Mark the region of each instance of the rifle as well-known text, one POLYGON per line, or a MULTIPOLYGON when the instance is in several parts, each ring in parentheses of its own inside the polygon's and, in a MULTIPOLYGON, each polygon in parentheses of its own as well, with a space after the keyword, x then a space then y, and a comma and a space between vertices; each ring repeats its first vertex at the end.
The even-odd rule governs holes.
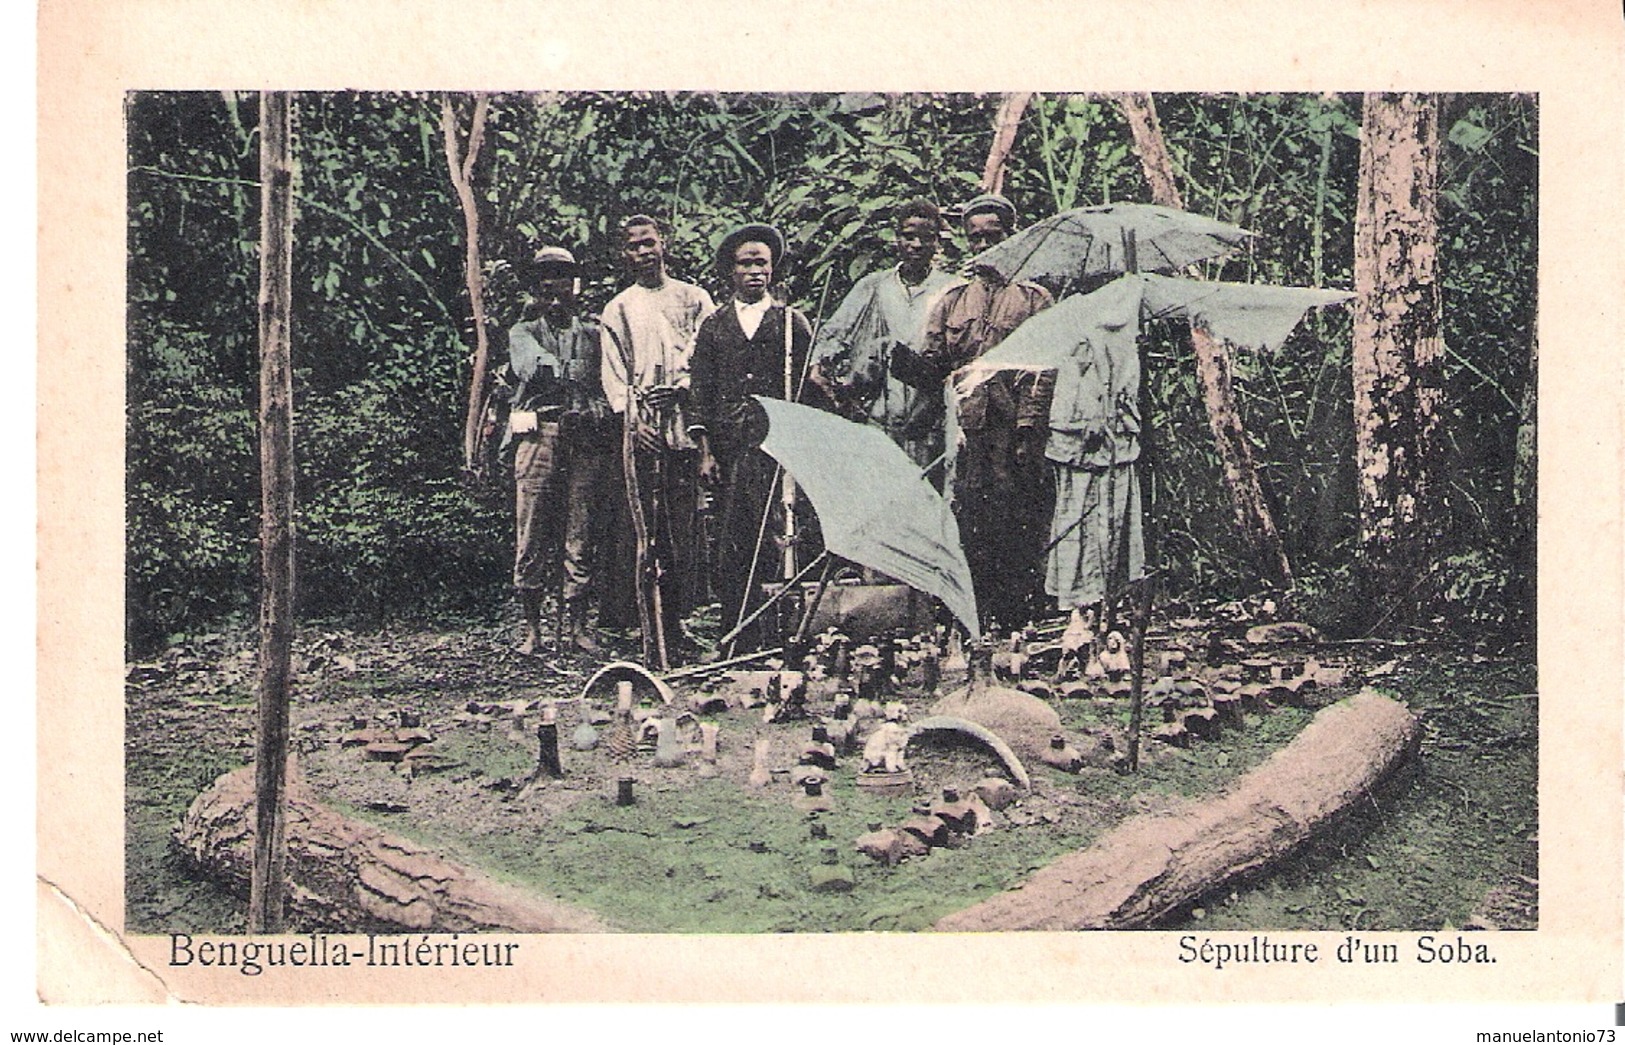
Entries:
POLYGON ((636 378, 630 351, 607 325, 605 330, 615 344, 627 376, 627 399, 622 416, 622 461, 624 485, 636 544, 635 580, 643 659, 644 663, 657 663, 663 671, 667 667, 661 603, 657 582, 653 537, 644 511, 637 466, 636 430, 644 405, 640 395, 631 382, 636 378))
MULTIPOLYGON (((660 671, 668 670, 669 664, 664 622, 662 578, 665 572, 665 563, 661 560, 659 540, 661 533, 665 533, 667 546, 671 546, 671 532, 667 507, 662 498, 664 490, 664 455, 657 450, 652 456, 653 466, 653 488, 650 492, 650 508, 654 518, 654 531, 649 535, 646 583, 649 591, 650 612, 657 665, 660 671)), ((657 385, 664 383, 663 367, 656 366, 655 380, 657 385)), ((663 411, 657 411, 654 416, 657 429, 663 428, 663 411)), ((640 420, 645 406, 640 397, 639 408, 640 420)))

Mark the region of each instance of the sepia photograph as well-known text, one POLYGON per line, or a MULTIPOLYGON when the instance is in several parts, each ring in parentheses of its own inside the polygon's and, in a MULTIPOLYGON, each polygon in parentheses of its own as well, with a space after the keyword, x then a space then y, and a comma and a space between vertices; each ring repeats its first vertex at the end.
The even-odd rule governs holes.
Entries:
POLYGON ((37 661, 33 823, 34 1007, 63 1027, 161 1035, 261 1005, 326 1026, 459 1033, 507 1011, 569 1033, 603 1017, 807 1038, 846 1021, 866 1035, 1154 1031, 1210 1018, 1214 1040, 1269 1039, 1269 1013, 1337 1042, 1371 1026, 1328 1009, 1499 1035, 1604 1029, 1621 989, 1621 581, 1617 317, 1625 251, 1602 193, 1625 169, 1604 118, 1625 94, 1617 10, 1565 0, 1536 16, 1508 2, 1016 4, 992 21, 922 0, 744 10, 713 3, 225 5, 215 0, 49 1, 38 9, 37 661), (183 1014, 147 1025, 76 1017, 106 1002, 183 1014), (1534 1023, 1495 1006, 1561 1009, 1585 1022, 1534 1023))

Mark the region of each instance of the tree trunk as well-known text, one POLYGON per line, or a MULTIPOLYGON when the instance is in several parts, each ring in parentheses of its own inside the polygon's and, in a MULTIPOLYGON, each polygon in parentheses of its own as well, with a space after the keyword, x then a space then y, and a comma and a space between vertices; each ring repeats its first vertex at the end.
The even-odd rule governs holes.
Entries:
POLYGON ((1149 187, 1153 202, 1161 206, 1183 210, 1183 202, 1175 181, 1172 163, 1160 125, 1152 95, 1148 93, 1127 93, 1118 95, 1117 99, 1130 128, 1136 154, 1140 159, 1143 173, 1149 187))
POLYGON ((260 370, 259 441, 262 505, 260 530, 261 576, 257 711, 255 806, 256 845, 253 851, 248 931, 279 933, 282 926, 286 789, 285 770, 288 746, 290 665, 293 629, 294 513, 291 352, 291 305, 293 213, 291 145, 291 98, 285 91, 260 94, 260 143, 261 209, 259 314, 260 370))
POLYGON ((995 120, 993 141, 989 151, 981 182, 981 188, 984 193, 1002 194, 1007 159, 1012 149, 1021 118, 1032 97, 1032 92, 1013 92, 1004 95, 995 120))
POLYGON ((483 287, 479 243, 479 214, 472 184, 473 171, 481 148, 489 100, 485 93, 477 93, 466 146, 461 145, 456 111, 449 96, 442 99, 441 120, 445 154, 451 181, 459 201, 464 220, 465 248, 465 281, 470 298, 475 340, 464 434, 465 474, 478 478, 484 471, 482 426, 487 394, 488 334, 483 303, 483 287))
MULTIPOLYGON (((1275 523, 1267 505, 1234 394, 1232 361, 1225 345, 1200 326, 1193 324, 1190 333, 1203 400, 1238 526, 1253 549, 1260 574, 1284 589, 1292 584, 1291 569, 1275 523)), ((1131 131, 1154 204, 1184 210, 1151 94, 1131 93, 1116 96, 1131 131)))
POLYGON ((1087 849, 1058 859, 1015 889, 943 918, 935 927, 943 932, 1144 928, 1223 886, 1268 870, 1341 820, 1350 809, 1369 800, 1372 793, 1415 753, 1419 737, 1418 721, 1404 706, 1371 690, 1324 709, 1294 741, 1236 782, 1224 796, 1166 814, 1135 817, 1108 833, 1087 849))
MULTIPOLYGON (((510 931, 515 932, 603 931, 606 927, 596 915, 546 898, 532 897, 437 854, 426 847, 342 815, 317 803, 296 773, 291 775, 288 799, 288 886, 291 920, 306 931, 359 932, 421 931, 426 932, 510 931)), ((197 868, 237 889, 246 882, 253 841, 251 767, 225 774, 193 802, 176 832, 176 842, 197 868)))
POLYGON ((1531 329, 1528 372, 1520 400, 1519 422, 1516 433, 1513 479, 1513 498, 1515 506, 1531 515, 1537 500, 1537 485, 1536 429, 1538 410, 1538 315, 1531 329))
POLYGON ((1437 280, 1437 99, 1430 95, 1373 93, 1365 96, 1355 234, 1353 348, 1354 415, 1361 528, 1361 580, 1367 606, 1386 617, 1404 618, 1417 603, 1416 589, 1427 574, 1436 510, 1433 490, 1443 349, 1441 292, 1437 280))

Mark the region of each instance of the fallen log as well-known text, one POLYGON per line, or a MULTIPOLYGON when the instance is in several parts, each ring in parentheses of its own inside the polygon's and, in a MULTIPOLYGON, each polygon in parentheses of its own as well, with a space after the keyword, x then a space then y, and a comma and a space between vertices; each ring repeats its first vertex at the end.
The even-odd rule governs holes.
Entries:
POLYGON ((1368 690, 1322 710, 1298 737, 1215 799, 1191 804, 1167 813, 1133 818, 1105 835, 1090 847, 1056 860, 1014 889, 941 919, 934 928, 941 931, 1126 929, 1146 927, 1222 885, 1257 874, 1295 852, 1374 791, 1416 752, 1419 736, 1417 720, 1402 704, 1368 690))
MULTIPOLYGON (((405 838, 347 817, 317 802, 302 778, 290 768, 286 835, 287 921, 304 929, 339 932, 385 932, 407 930, 431 932, 526 932, 602 931, 607 928, 596 915, 545 898, 531 897, 405 838)), ((252 766, 226 773, 194 800, 174 835, 190 862, 205 873, 246 893, 253 854, 254 770, 252 766)))

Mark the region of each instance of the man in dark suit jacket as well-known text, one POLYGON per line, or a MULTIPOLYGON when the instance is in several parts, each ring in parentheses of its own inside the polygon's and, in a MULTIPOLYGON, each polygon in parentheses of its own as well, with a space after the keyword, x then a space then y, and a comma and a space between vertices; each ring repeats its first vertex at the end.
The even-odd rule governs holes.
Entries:
MULTIPOLYGON (((785 254, 785 239, 773 226, 752 224, 730 232, 718 249, 719 274, 733 286, 733 298, 701 323, 690 366, 689 431, 700 449, 700 475, 717 489, 717 543, 713 577, 723 611, 722 626, 726 632, 760 602, 760 583, 779 576, 781 559, 770 538, 783 530, 782 507, 774 503, 754 579, 750 575, 764 512, 777 497, 774 462, 758 448, 766 432, 766 417, 752 395, 794 400, 798 397, 811 337, 810 325, 800 312, 774 301, 768 290, 785 254)), ((748 630, 741 641, 747 645, 757 637, 748 630)))

